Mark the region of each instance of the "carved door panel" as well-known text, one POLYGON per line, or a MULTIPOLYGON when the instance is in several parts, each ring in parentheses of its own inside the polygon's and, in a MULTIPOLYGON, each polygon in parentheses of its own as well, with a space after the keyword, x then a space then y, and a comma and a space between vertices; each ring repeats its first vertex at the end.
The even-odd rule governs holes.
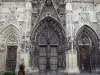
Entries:
POLYGON ((90 71, 90 58, 91 54, 90 56, 91 53, 89 47, 90 46, 79 46, 79 53, 80 65, 80 69, 84 71, 90 71))
POLYGON ((57 56, 57 46, 51 46, 50 49, 50 70, 53 71, 57 71, 57 59, 58 61, 57 56))
POLYGON ((16 66, 16 62, 17 50, 17 46, 7 46, 7 51, 6 64, 6 69, 9 70, 15 71, 16 66))
POLYGON ((44 72, 53 71, 57 71, 57 59, 58 61, 57 56, 57 46, 43 45, 41 47, 40 45, 39 52, 39 66, 40 72, 44 72))
POLYGON ((46 61, 47 63, 46 56, 47 46, 40 46, 39 51, 39 68, 41 72, 44 71, 46 71, 46 61))

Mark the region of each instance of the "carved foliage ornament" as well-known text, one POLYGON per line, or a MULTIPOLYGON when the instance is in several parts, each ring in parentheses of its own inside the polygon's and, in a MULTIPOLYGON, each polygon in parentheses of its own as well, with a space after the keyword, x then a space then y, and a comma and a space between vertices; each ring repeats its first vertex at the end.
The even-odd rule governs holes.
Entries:
POLYGON ((48 44, 46 43, 58 44, 58 40, 59 41, 57 36, 54 30, 52 30, 49 26, 45 28, 40 32, 40 34, 38 36, 38 42, 41 44, 48 44))
MULTIPOLYGON (((32 36, 31 39, 33 44, 36 44, 37 35, 39 35, 44 29, 49 27, 50 30, 54 30, 52 31, 55 32, 56 36, 60 39, 62 40, 58 40, 61 42, 60 44, 64 42, 65 40, 65 34, 63 30, 63 27, 62 29, 58 22, 54 20, 54 19, 50 17, 46 17, 46 18, 42 20, 37 24, 37 28, 32 32, 32 36), (64 39, 62 39, 62 38, 63 38, 64 39)), ((47 28, 46 30, 48 30, 47 28)))
POLYGON ((46 0, 46 6, 50 7, 51 5, 52 7, 52 1, 50 0, 46 0))
MULTIPOLYGON (((47 18, 46 20, 41 22, 39 26, 40 26, 38 30, 37 29, 38 35, 42 34, 41 32, 45 32, 43 34, 46 33, 46 31, 48 35, 44 34, 47 36, 49 36, 51 32, 52 34, 54 32, 56 35, 55 31, 58 31, 58 29, 54 29, 57 27, 55 27, 57 23, 52 20, 53 19, 47 18), (52 31, 52 29, 53 29, 53 30, 52 31), (43 31, 43 30, 44 30, 45 31, 43 31)), ((54 35, 54 34, 53 34, 53 35, 54 35)))

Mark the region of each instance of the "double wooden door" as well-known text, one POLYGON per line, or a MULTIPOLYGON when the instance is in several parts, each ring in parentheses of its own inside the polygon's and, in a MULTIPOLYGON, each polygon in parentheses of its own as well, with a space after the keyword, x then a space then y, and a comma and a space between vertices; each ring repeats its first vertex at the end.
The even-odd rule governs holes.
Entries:
POLYGON ((53 71, 57 71, 57 63, 58 59, 57 56, 58 58, 57 49, 57 45, 51 45, 47 44, 49 45, 40 45, 39 48, 39 66, 40 72, 44 72, 53 71))
POLYGON ((81 45, 79 46, 78 55, 79 66, 81 70, 81 71, 85 71, 89 72, 91 69, 90 62, 91 64, 91 51, 89 45, 81 45))
POLYGON ((17 52, 17 46, 7 46, 7 50, 6 63, 6 70, 16 71, 15 70, 16 66, 16 62, 17 52))

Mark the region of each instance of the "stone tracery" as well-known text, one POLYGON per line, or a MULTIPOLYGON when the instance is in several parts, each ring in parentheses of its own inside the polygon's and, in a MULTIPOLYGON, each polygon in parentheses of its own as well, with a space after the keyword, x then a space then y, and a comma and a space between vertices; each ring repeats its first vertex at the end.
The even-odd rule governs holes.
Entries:
POLYGON ((8 38, 6 42, 8 43, 6 44, 17 44, 18 42, 18 41, 14 34, 11 34, 8 38))

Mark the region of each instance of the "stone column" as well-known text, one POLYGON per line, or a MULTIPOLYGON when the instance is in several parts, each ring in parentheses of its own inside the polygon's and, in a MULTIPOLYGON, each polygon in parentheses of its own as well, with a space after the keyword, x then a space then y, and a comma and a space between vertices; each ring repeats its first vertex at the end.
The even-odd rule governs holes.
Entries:
POLYGON ((26 22, 25 27, 25 46, 24 59, 25 67, 25 71, 27 71, 27 73, 28 73, 31 67, 29 66, 30 60, 30 48, 31 50, 30 45, 31 47, 30 40, 30 35, 31 27, 30 29, 31 25, 31 15, 32 17, 31 13, 32 9, 31 0, 26 0, 25 11, 25 24, 26 22))
POLYGON ((0 72, 7 70, 6 69, 6 47, 4 43, 0 43, 0 72))
POLYGON ((0 72, 5 71, 6 66, 5 59, 5 50, 0 49, 0 72))
POLYGON ((18 72, 19 71, 20 59, 20 49, 21 51, 20 43, 17 48, 18 48, 17 51, 18 49, 17 54, 17 56, 16 67, 15 71, 18 72))
POLYGON ((29 51, 28 51, 24 53, 24 61, 25 67, 25 71, 29 71, 29 51))
MULTIPOLYGON (((96 17, 98 21, 98 32, 100 31, 100 0, 95 0, 99 3, 96 3, 95 9, 97 10, 96 13, 96 17)), ((96 73, 100 73, 100 65, 99 67, 100 63, 99 65, 100 59, 100 40, 99 41, 99 49, 97 61, 98 61, 98 65, 96 69, 96 73)), ((97 34, 99 35, 99 40, 100 38, 100 33, 97 34)))
POLYGON ((79 73, 79 70, 77 64, 77 52, 78 51, 74 50, 73 45, 73 39, 74 41, 73 34, 74 29, 73 31, 74 28, 74 25, 72 19, 72 14, 73 10, 72 12, 72 7, 71 3, 67 3, 66 6, 66 36, 68 40, 68 51, 66 53, 66 68, 65 72, 70 73, 79 73))
POLYGON ((66 72, 70 74, 71 73, 77 73, 78 74, 79 73, 79 69, 77 63, 77 51, 73 51, 73 53, 70 49, 67 53, 66 51, 66 72))

